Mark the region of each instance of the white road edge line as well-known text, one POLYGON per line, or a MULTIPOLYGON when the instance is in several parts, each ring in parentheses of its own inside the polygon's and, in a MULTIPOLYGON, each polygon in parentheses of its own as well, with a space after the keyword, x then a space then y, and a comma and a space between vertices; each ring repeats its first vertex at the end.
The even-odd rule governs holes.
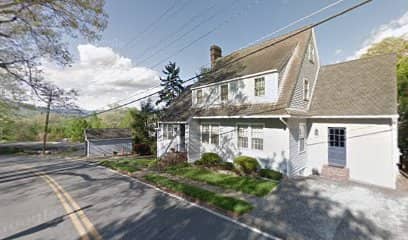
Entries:
POLYGON ((171 193, 164 191, 161 189, 155 186, 145 182, 141 181, 138 179, 125 174, 119 172, 112 169, 108 168, 98 165, 90 164, 91 165, 100 168, 106 169, 116 174, 118 174, 132 179, 142 184, 152 188, 158 191, 177 199, 181 201, 186 202, 193 206, 201 209, 219 217, 223 219, 238 225, 247 229, 270 239, 277 240, 282 240, 282 239, 265 232, 257 228, 253 227, 234 219, 221 214, 214 211, 210 209, 205 207, 189 201, 186 199, 171 193))

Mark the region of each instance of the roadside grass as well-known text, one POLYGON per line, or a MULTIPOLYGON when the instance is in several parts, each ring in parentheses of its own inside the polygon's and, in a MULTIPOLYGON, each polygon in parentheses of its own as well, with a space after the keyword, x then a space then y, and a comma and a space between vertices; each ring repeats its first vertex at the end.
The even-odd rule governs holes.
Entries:
POLYGON ((118 170, 126 171, 132 173, 148 167, 148 165, 154 161, 156 160, 154 159, 116 159, 114 160, 104 160, 99 163, 101 165, 110 168, 118 170))
POLYGON ((157 185, 168 189, 175 192, 181 193, 209 204, 225 210, 230 211, 236 214, 240 215, 250 211, 253 209, 253 206, 249 203, 245 201, 231 197, 223 196, 218 194, 201 188, 186 184, 174 181, 166 177, 154 174, 150 174, 143 177, 146 179, 146 180, 157 185))
POLYGON ((225 189, 230 189, 241 192, 260 197, 267 195, 270 192, 278 185, 279 181, 278 179, 273 180, 259 179, 254 177, 244 176, 237 176, 219 173, 206 169, 194 167, 184 167, 182 168, 168 168, 166 171, 167 173, 189 179, 206 183, 211 185, 218 186, 225 189))

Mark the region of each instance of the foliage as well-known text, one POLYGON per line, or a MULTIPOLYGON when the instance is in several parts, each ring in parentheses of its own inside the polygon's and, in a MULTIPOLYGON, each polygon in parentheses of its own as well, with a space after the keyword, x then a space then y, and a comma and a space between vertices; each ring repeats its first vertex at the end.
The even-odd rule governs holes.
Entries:
POLYGON ((135 144, 134 146, 134 150, 136 154, 143 155, 149 155, 151 154, 150 147, 148 144, 135 144))
POLYGON ((159 93, 159 99, 160 100, 156 101, 156 106, 157 105, 163 102, 163 104, 164 102, 166 107, 169 106, 172 101, 180 95, 180 94, 184 89, 183 84, 182 86, 183 81, 181 80, 179 75, 180 71, 180 68, 176 66, 176 62, 170 62, 169 64, 165 66, 165 70, 163 70, 163 74, 165 74, 167 78, 161 78, 161 84, 160 84, 163 88, 159 93))
POLYGON ((171 180, 169 178, 154 174, 145 175, 145 179, 159 186, 164 187, 172 191, 184 194, 190 197, 194 198, 212 205, 225 210, 233 212, 237 214, 243 214, 252 210, 253 206, 249 203, 245 201, 238 199, 230 197, 223 196, 218 194, 201 188, 171 180))
POLYGON ((234 159, 234 165, 235 165, 237 169, 241 170, 243 173, 247 174, 251 174, 257 171, 260 167, 258 161, 254 158, 247 156, 239 156, 234 159))
POLYGON ((104 124, 103 124, 101 119, 95 114, 94 114, 89 118, 88 122, 88 126, 89 124, 90 128, 103 128, 104 126, 104 124))
POLYGON ((152 159, 119 159, 117 160, 104 160, 100 162, 100 165, 110 168, 125 171, 132 173, 133 172, 138 171, 144 168, 146 168, 156 160, 152 159))
POLYGON ((135 109, 130 109, 125 117, 123 122, 127 122, 128 126, 132 129, 132 133, 134 138, 134 142, 137 144, 146 144, 150 145, 150 149, 153 154, 155 154, 156 147, 155 126, 157 119, 156 110, 150 99, 145 102, 141 102, 141 110, 135 109))
POLYGON ((166 172, 170 174, 179 176, 193 180, 203 182, 212 185, 224 188, 225 189, 230 189, 253 195, 258 196, 264 196, 270 192, 278 183, 278 181, 260 179, 252 177, 244 176, 237 176, 225 174, 218 173, 207 169, 194 167, 186 167, 183 168, 166 169, 166 172))
MULTIPOLYGON (((107 25, 107 16, 103 9, 104 4, 104 0, 91 0, 85 1, 71 0, 61 1, 39 0, 25 1, 12 0, 0 2, 0 13, 1 17, 0 24, 0 77, 2 80, 2 87, 8 83, 8 86, 19 87, 23 85, 31 87, 37 93, 38 86, 42 86, 41 72, 40 65, 44 58, 62 65, 66 65, 72 62, 71 54, 68 51, 66 39, 69 37, 75 38, 80 36, 90 41, 100 38, 99 32, 105 29, 107 25)), ((7 90, 11 91, 11 87, 7 87, 7 90)))
POLYGON ((259 171, 259 175, 262 177, 271 179, 276 180, 278 181, 282 179, 283 175, 280 172, 269 169, 262 169, 259 171))
POLYGON ((203 153, 200 160, 196 161, 195 164, 199 165, 210 166, 214 166, 221 163, 222 161, 221 157, 218 154, 210 152, 205 152, 207 153, 203 153))
POLYGON ((403 158, 408 159, 408 40, 403 38, 399 38, 391 37, 392 38, 387 38, 378 43, 373 45, 362 57, 374 56, 379 54, 396 53, 398 57, 397 70, 398 89, 399 111, 400 118, 399 119, 399 146, 403 154, 403 158))
POLYGON ((68 132, 68 136, 70 137, 72 141, 79 141, 83 142, 84 140, 84 133, 85 129, 90 128, 91 126, 86 119, 76 118, 78 119, 74 119, 69 123, 67 131, 68 132))

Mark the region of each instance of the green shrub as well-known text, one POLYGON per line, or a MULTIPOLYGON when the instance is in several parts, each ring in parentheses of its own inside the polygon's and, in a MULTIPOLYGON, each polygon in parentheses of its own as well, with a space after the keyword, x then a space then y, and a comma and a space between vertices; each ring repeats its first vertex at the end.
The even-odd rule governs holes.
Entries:
POLYGON ((219 169, 228 170, 233 170, 234 168, 234 167, 233 163, 229 162, 222 162, 217 165, 221 168, 219 169))
POLYGON ((203 153, 200 160, 199 160, 194 163, 198 165, 209 166, 214 166, 220 164, 222 161, 222 159, 219 155, 215 153, 207 152, 208 153, 203 153))
POLYGON ((280 172, 269 169, 262 169, 259 171, 259 175, 262 177, 275 180, 281 180, 283 176, 280 172))
POLYGON ((154 160, 148 164, 148 168, 151 169, 157 169, 158 167, 158 160, 156 160, 158 159, 154 160))
POLYGON ((234 159, 234 164, 238 170, 239 170, 246 174, 251 174, 257 171, 260 167, 260 166, 256 159, 248 156, 239 156, 234 159))

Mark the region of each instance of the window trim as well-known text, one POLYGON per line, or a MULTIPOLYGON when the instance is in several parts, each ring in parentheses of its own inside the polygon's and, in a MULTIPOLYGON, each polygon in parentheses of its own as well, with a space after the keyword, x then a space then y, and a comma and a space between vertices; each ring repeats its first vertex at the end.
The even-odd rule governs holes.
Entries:
POLYGON ((220 144, 221 127, 219 123, 213 122, 206 123, 208 122, 204 123, 200 123, 200 144, 210 144, 215 146, 219 146, 220 144), (211 137, 212 135, 212 127, 213 125, 218 127, 218 143, 217 145, 212 143, 211 137), (203 142, 202 140, 203 130, 202 132, 203 126, 204 125, 208 125, 209 127, 208 131, 209 129, 208 136, 209 134, 208 142, 203 142))
MULTIPOLYGON (((243 122, 239 122, 241 123, 236 123, 236 127, 235 131, 236 137, 235 136, 236 141, 236 145, 239 150, 247 150, 260 151, 264 151, 264 145, 265 141, 263 141, 263 149, 256 149, 252 148, 252 127, 254 126, 258 126, 262 127, 262 130, 264 134, 265 128, 265 123, 255 123, 243 122), (248 147, 246 148, 239 147, 238 141, 239 135, 238 130, 239 126, 243 126, 241 125, 248 126, 248 133, 249 131, 248 138, 248 147)), ((262 139, 265 140, 265 138, 262 139)))
POLYGON ((254 78, 254 96, 257 97, 264 97, 266 94, 266 85, 265 76, 262 76, 254 78), (263 94, 261 95, 257 95, 257 90, 260 91, 262 90, 257 89, 257 84, 256 86, 257 80, 262 80, 263 84, 263 94))
POLYGON ((223 102, 228 101, 229 99, 229 84, 227 83, 225 84, 220 84, 220 101, 223 102), (226 87, 226 99, 223 99, 223 90, 222 92, 223 87, 226 87))
POLYGON ((298 152, 299 154, 307 152, 306 151, 306 137, 307 135, 306 130, 307 132, 306 123, 304 122, 300 122, 298 125, 298 152), (303 150, 301 150, 301 143, 300 139, 303 138, 303 150), (303 128, 303 137, 301 137, 301 128, 303 128))
POLYGON ((203 89, 197 89, 196 92, 195 96, 196 100, 196 104, 198 105, 203 104, 203 89), (199 93, 200 91, 200 94, 199 93), (199 97, 200 96, 200 99, 199 97))
POLYGON ((310 82, 308 78, 303 78, 303 100, 305 101, 309 101, 310 99, 310 82))

